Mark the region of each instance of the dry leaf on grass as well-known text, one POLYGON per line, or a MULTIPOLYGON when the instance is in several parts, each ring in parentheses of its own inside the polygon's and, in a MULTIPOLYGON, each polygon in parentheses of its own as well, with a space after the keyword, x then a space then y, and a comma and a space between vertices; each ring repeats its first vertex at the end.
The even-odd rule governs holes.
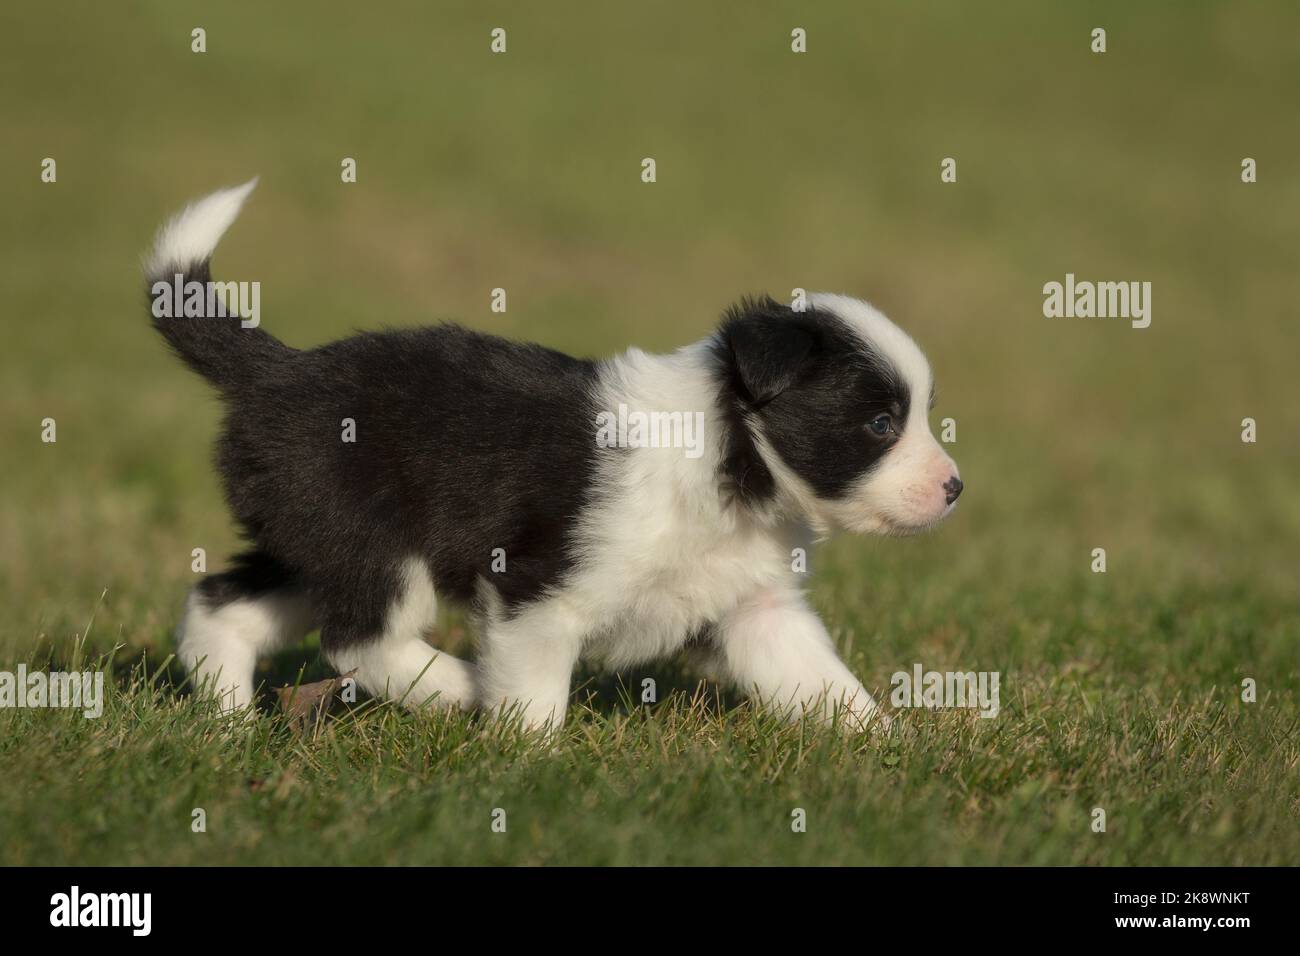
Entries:
POLYGON ((289 715, 291 725, 301 730, 309 723, 317 725, 327 712, 336 694, 342 689, 344 681, 356 674, 354 670, 344 675, 308 684, 276 688, 280 709, 289 715))

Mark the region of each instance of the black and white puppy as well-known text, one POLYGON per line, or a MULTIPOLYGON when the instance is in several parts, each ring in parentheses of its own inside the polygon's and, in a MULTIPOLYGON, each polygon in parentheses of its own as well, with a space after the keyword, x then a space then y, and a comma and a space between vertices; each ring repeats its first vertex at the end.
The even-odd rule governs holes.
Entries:
POLYGON ((690 644, 707 650, 711 672, 787 715, 842 713, 854 726, 868 723, 877 706, 837 654, 824 625, 805 602, 799 549, 837 529, 902 535, 927 528, 949 513, 962 489, 956 466, 930 433, 931 371, 915 343, 874 308, 850 297, 818 294, 799 312, 768 299, 740 302, 709 338, 665 356, 634 350, 604 361, 585 360, 449 325, 366 333, 314 349, 297 350, 221 311, 155 307, 181 283, 209 283, 209 256, 254 186, 250 183, 199 199, 162 228, 147 266, 157 328, 179 356, 219 390, 227 410, 216 456, 229 505, 252 545, 226 572, 207 577, 192 590, 179 631, 179 654, 196 679, 234 709, 251 703, 256 661, 319 627, 325 657, 369 692, 407 702, 511 711, 529 727, 558 726, 565 714, 572 671, 580 659, 617 668, 668 655, 690 644), (471 664, 426 644, 439 598, 471 607, 478 626, 478 658, 471 664))

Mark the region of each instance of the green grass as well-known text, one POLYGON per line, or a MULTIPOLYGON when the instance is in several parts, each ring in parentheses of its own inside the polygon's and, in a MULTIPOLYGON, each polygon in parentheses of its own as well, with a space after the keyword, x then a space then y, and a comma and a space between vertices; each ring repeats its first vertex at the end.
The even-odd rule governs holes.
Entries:
MULTIPOLYGON (((280 713, 243 726, 214 715, 209 705, 172 689, 173 671, 119 663, 120 687, 98 721, 63 712, 8 711, 0 751, 8 784, 0 793, 0 828, 6 863, 304 864, 475 863, 1233 864, 1294 863, 1299 749, 1293 691, 1264 690, 1258 703, 1242 704, 1228 674, 1285 672, 1294 601, 1258 602, 1244 624, 1241 593, 1182 591, 1119 601, 1082 581, 1068 595, 1072 621, 1059 622, 1059 594, 1010 608, 1006 599, 966 598, 957 612, 912 606, 914 640, 893 630, 905 616, 891 611, 880 648, 855 654, 855 664, 884 688, 889 680, 878 659, 1004 669, 1001 715, 989 720, 951 711, 907 711, 889 737, 843 734, 780 722, 691 681, 674 668, 648 670, 666 696, 652 708, 612 680, 583 681, 563 739, 549 748, 491 721, 444 713, 418 719, 390 705, 339 706, 319 723, 295 727, 280 713), (1106 810, 1106 833, 1089 829, 1095 807, 1106 810), (190 832, 195 808, 206 811, 207 832, 190 832), (791 813, 805 810, 807 832, 793 833, 791 813), (505 810, 506 833, 491 830, 496 809, 505 810)), ((288 656, 268 667, 271 683, 294 682, 288 656)), ((641 673, 624 678, 639 690, 641 673)))
MULTIPOLYGON (((112 654, 108 708, 98 721, 56 711, 0 710, 0 863, 946 863, 1227 864, 1300 862, 1300 586, 1300 407, 1296 387, 1300 130, 1294 122, 1300 12, 1289 4, 874 4, 764 5, 394 4, 385 11, 343 5, 148 3, 9 5, 0 12, 3 346, 0 350, 0 668, 112 654), (170 359, 147 325, 135 264, 158 222, 190 197, 259 173, 263 183, 216 257, 218 276, 262 281, 263 327, 299 346, 366 328, 448 318, 581 354, 673 347, 700 337, 740 293, 830 288, 871 298, 917 336, 937 370, 939 419, 957 418, 963 505, 936 534, 905 540, 836 539, 814 555, 811 594, 856 673, 887 696, 891 673, 911 668, 1000 671, 1003 713, 991 721, 948 711, 903 712, 896 738, 864 738, 772 722, 737 698, 702 687, 678 664, 580 680, 563 739, 549 748, 472 718, 342 706, 306 733, 270 711, 250 727, 222 722, 186 693, 168 657, 195 546, 216 566, 238 544, 208 462, 219 411, 207 388, 170 359), (1153 282, 1153 325, 1042 318, 1042 285, 1065 276, 1153 282), (625 692, 656 676, 661 700, 647 709, 625 692), (488 54, 491 27, 508 27, 509 54, 488 54), (788 53, 791 26, 808 28, 810 53, 788 53), (1108 28, 1109 53, 1088 53, 1088 31, 1108 28), (359 183, 338 182, 341 157, 358 158, 359 183), (657 157, 659 183, 639 182, 641 157, 657 157), (208 54, 188 52, 194 25, 208 29, 208 54), (1243 156, 1259 160, 1259 183, 1239 182, 1243 156), (510 291, 506 316, 487 309, 495 286, 510 291), (958 184, 938 182, 944 156, 958 159, 958 184), (38 181, 43 157, 58 159, 58 184, 38 181), (1259 420, 1258 444, 1238 439, 1245 416, 1259 420), (1094 547, 1107 548, 1107 574, 1088 571, 1094 547), (58 420, 58 443, 40 443, 44 417, 58 420), (1092 808, 1107 810, 1107 832, 1091 832, 1092 808), (207 833, 190 832, 194 808, 207 810, 207 833), (1259 683, 1256 703, 1240 700, 1244 677, 1259 683), (807 833, 790 832, 795 807, 807 811, 807 833), (490 831, 496 807, 507 811, 507 833, 490 831)), ((268 685, 327 675, 313 646, 266 663, 268 685)), ((439 624, 464 649, 454 612, 439 624)))

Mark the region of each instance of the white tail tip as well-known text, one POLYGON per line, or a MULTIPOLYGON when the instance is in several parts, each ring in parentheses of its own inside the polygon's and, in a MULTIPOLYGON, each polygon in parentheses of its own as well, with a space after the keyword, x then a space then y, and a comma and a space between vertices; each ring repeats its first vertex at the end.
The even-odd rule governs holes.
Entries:
POLYGON ((236 218, 244 202, 259 181, 256 177, 244 184, 217 191, 193 202, 164 225, 157 235, 153 249, 145 264, 146 274, 151 277, 162 276, 173 270, 179 271, 209 258, 224 233, 236 218))

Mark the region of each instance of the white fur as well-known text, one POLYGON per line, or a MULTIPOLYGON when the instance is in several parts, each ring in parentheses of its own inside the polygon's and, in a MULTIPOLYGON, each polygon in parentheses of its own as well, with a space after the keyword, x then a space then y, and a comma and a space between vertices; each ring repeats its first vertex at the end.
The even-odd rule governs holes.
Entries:
POLYGON ((869 693, 838 657, 826 628, 797 591, 788 585, 754 594, 721 620, 716 637, 724 673, 741 689, 753 692, 764 705, 792 719, 806 713, 821 719, 832 717, 837 710, 850 726, 860 730, 874 718, 884 721, 869 693))
POLYGON ((563 722, 567 706, 571 676, 581 650, 582 638, 591 627, 572 602, 557 597, 528 607, 510 619, 501 612, 498 601, 490 599, 491 609, 484 615, 478 664, 481 706, 508 718, 521 720, 524 727, 557 729, 563 722))
POLYGON ((838 294, 817 292, 810 295, 808 300, 814 308, 832 313, 858 332, 864 344, 884 353, 903 376, 913 391, 913 408, 917 407, 918 399, 923 409, 928 401, 932 380, 930 366, 923 353, 910 336, 870 304, 855 298, 838 294))
POLYGON ((222 236, 233 222, 246 199, 259 181, 255 178, 241 185, 217 191, 190 204, 162 227, 156 237, 154 247, 145 264, 146 273, 152 277, 165 277, 169 271, 181 269, 209 258, 222 236))
POLYGON ((178 656, 197 687, 217 697, 223 710, 237 710, 252 704, 256 660, 301 640, 313 626, 311 610, 304 598, 296 593, 277 591, 254 598, 239 599, 214 610, 208 609, 197 589, 189 595, 185 612, 178 627, 178 656))
POLYGON ((403 591, 390 610, 383 633, 370 640, 351 644, 330 656, 330 661, 340 674, 354 672, 358 684, 373 695, 399 700, 412 708, 434 703, 443 706, 472 706, 477 698, 476 676, 473 666, 453 656, 434 649, 422 639, 435 623, 437 601, 430 575, 423 561, 411 558, 403 566, 403 591))

